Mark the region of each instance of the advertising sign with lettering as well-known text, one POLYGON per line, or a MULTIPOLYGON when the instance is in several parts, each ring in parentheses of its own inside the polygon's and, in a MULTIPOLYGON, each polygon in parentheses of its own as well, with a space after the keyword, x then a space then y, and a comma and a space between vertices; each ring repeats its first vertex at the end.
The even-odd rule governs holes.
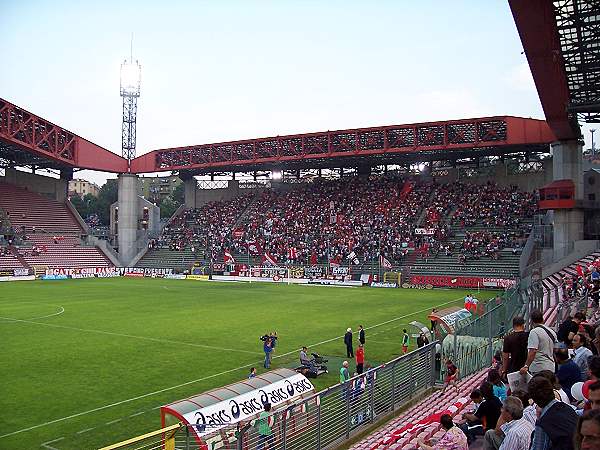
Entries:
POLYGON ((312 383, 301 374, 297 374, 283 380, 278 381, 260 389, 254 390, 226 400, 221 401, 212 405, 186 413, 182 416, 188 423, 192 425, 191 429, 200 437, 216 431, 227 426, 247 419, 257 415, 264 410, 263 405, 268 402, 274 409, 279 404, 297 397, 304 393, 314 390, 312 383))

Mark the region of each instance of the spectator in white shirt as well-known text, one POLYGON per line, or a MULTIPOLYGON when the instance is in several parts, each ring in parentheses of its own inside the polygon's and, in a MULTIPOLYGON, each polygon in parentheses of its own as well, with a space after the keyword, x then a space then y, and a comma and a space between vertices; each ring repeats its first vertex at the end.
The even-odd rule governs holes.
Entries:
POLYGON ((505 401, 502 407, 500 418, 495 429, 486 431, 484 442, 484 450, 529 450, 531 435, 535 427, 528 419, 523 417, 523 404, 519 398, 510 395, 505 401))

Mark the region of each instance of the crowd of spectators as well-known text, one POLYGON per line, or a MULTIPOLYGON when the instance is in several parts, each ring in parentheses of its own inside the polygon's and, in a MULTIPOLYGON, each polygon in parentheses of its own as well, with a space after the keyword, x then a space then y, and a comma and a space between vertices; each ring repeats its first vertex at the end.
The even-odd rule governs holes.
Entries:
POLYGON ((490 183, 483 186, 475 186, 462 183, 442 184, 432 181, 419 181, 389 176, 349 177, 335 180, 319 179, 286 189, 268 189, 227 200, 210 202, 200 208, 185 211, 169 223, 160 237, 150 242, 150 248, 168 248, 175 251, 211 248, 214 255, 222 255, 225 250, 234 253, 248 253, 248 243, 282 263, 311 264, 315 262, 377 261, 381 255, 396 264, 401 264, 411 248, 416 248, 420 255, 459 254, 464 258, 497 257, 500 250, 508 246, 517 247, 516 242, 521 236, 511 228, 518 228, 535 210, 534 196, 513 189, 505 189, 490 183), (474 224, 486 224, 491 222, 507 231, 499 233, 469 233, 460 246, 448 243, 452 222, 466 228, 474 224), (428 229, 427 234, 414 232, 419 227, 428 229))
MULTIPOLYGON (((453 449, 467 449, 479 436, 483 436, 483 449, 507 450, 594 449, 600 448, 600 324, 595 313, 589 319, 583 311, 566 320, 556 332, 543 323, 542 311, 531 311, 531 331, 525 331, 525 321, 519 315, 513 319, 513 329, 504 340, 501 363, 489 370, 486 380, 476 389, 471 392, 472 409, 465 412, 457 421, 458 430, 454 430, 453 446, 446 446, 445 442, 429 443, 419 440, 420 448, 453 449)), ((449 430, 453 423, 443 427, 449 430)))

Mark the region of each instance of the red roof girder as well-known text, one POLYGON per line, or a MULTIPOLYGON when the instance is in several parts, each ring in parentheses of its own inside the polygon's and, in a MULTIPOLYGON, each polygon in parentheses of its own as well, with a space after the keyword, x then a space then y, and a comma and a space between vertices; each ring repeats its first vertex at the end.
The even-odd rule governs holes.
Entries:
POLYGON ((554 7, 551 0, 509 0, 510 6, 533 77, 547 122, 554 133, 559 140, 579 139, 581 133, 575 117, 570 115, 567 110, 569 103, 569 91, 557 25, 554 7))
POLYGON ((5 100, 0 98, 0 141, 13 145, 25 151, 30 152, 56 162, 61 166, 120 173, 128 171, 127 160, 69 131, 35 115, 5 100))
POLYGON ((156 150, 134 159, 131 163, 131 172, 138 173, 177 170, 206 169, 235 166, 242 167, 255 164, 330 158, 377 155, 477 149, 481 148, 551 143, 556 139, 545 121, 507 116, 493 117, 345 130, 332 131, 227 142, 156 150))

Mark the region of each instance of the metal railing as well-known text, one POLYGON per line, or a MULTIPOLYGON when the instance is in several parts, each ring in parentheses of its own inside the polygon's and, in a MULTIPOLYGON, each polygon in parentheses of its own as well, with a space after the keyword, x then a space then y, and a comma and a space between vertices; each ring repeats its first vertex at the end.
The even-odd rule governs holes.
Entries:
MULTIPOLYGON (((493 299, 488 302, 485 313, 466 324, 456 329, 454 333, 447 336, 444 340, 442 346, 442 362, 447 358, 451 359, 458 368, 461 377, 470 375, 490 366, 494 354, 501 349, 502 337, 512 328, 512 318, 523 310, 524 301, 520 287, 518 286, 506 291, 503 296, 501 302, 497 303, 493 299)), ((439 380, 441 380, 445 374, 442 369, 439 380)))
MULTIPOLYGON (((365 431, 378 420, 390 414, 410 401, 423 395, 436 382, 436 346, 439 342, 434 342, 372 369, 345 382, 326 389, 273 412, 269 419, 240 422, 204 435, 198 438, 193 425, 174 427, 175 449, 195 450, 217 448, 224 450, 253 450, 262 448, 270 450, 320 450, 331 449, 365 431)), ((121 443, 107 448, 164 448, 155 445, 164 429, 148 434, 148 446, 127 447, 121 443)))

